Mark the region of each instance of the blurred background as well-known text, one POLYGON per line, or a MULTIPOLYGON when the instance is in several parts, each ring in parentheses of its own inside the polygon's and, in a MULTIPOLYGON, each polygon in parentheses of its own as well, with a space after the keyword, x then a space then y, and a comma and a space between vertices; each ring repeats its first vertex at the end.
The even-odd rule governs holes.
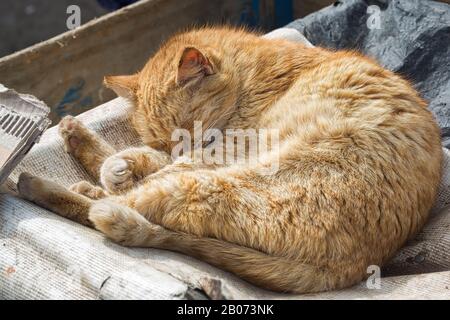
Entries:
MULTIPOLYGON (((294 20, 331 5, 330 9, 340 12, 341 8, 354 4, 360 9, 355 12, 356 16, 345 16, 343 21, 331 20, 329 24, 310 22, 317 29, 309 37, 323 33, 332 38, 341 39, 339 29, 346 25, 357 26, 363 20, 364 30, 355 30, 366 36, 366 8, 373 4, 385 8, 388 1, 397 2, 401 0, 181 0, 0 0, 0 83, 19 92, 31 94, 46 102, 52 110, 50 117, 55 124, 63 116, 69 114, 76 115, 112 99, 116 96, 102 85, 104 75, 130 74, 139 70, 164 41, 174 33, 196 25, 219 24, 244 25, 265 32, 284 26, 294 20), (79 6, 81 26, 69 31, 68 22, 73 12, 66 12, 71 5, 79 6)), ((351 42, 360 41, 353 29, 346 39, 351 42)), ((406 6, 420 1, 403 0, 406 6)), ((397 62, 398 53, 391 56, 397 62)), ((449 4, 450 0, 439 0, 449 4)), ((419 0, 425 3, 430 0, 419 0)))
MULTIPOLYGON (((0 57, 10 54, 34 44, 46 40, 67 30, 66 22, 67 16, 66 10, 69 5, 78 5, 81 10, 81 22, 84 23, 137 1, 138 0, 0 0, 0 57)), ((296 18, 302 17, 320 8, 333 3, 333 0, 242 0, 242 5, 239 23, 261 28, 266 31, 286 24, 296 18)))

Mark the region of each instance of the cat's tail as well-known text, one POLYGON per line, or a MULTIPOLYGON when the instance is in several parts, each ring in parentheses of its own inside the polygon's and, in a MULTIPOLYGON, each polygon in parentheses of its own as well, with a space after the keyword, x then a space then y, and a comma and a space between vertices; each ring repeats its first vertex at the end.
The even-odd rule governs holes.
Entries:
POLYGON ((94 224, 96 228, 104 233, 113 240, 122 244, 130 246, 161 248, 186 254, 197 258, 215 266, 230 272, 251 283, 264 288, 280 292, 300 293, 324 291, 341 287, 349 284, 341 281, 342 277, 325 268, 321 268, 280 257, 271 256, 259 251, 212 238, 200 238, 189 234, 170 231, 160 226, 152 224, 136 211, 130 208, 111 202, 102 200, 96 203, 90 211, 89 218, 94 224))
POLYGON ((325 291, 330 289, 334 286, 328 282, 330 278, 327 271, 315 267, 311 265, 299 263, 299 262, 269 255, 259 251, 220 240, 209 238, 200 238, 189 234, 172 232, 166 241, 160 246, 162 248, 179 252, 192 256, 224 270, 228 271, 249 282, 260 287, 274 291, 290 293, 301 293, 325 291))

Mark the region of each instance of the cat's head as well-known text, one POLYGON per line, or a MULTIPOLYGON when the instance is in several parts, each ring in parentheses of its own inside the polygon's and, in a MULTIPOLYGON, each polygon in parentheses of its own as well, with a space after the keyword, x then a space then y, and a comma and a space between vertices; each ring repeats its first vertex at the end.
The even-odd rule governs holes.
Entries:
POLYGON ((186 129, 192 132, 194 121, 202 121, 203 130, 210 128, 223 128, 235 108, 237 96, 237 83, 232 68, 222 56, 219 51, 206 46, 190 45, 175 38, 162 47, 148 62, 138 74, 127 76, 113 76, 105 78, 105 84, 119 95, 128 99, 134 104, 133 123, 146 144, 154 148, 169 151, 176 142, 171 142, 171 136, 174 130, 179 128, 186 129))

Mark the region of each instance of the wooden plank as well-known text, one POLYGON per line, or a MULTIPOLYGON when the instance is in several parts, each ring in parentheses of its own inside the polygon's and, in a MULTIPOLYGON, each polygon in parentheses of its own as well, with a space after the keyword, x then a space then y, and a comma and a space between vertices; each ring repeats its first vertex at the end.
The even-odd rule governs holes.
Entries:
POLYGON ((289 23, 293 20, 293 4, 292 0, 256 0, 257 4, 258 18, 258 28, 265 31, 270 31, 276 28, 281 27, 289 23))
POLYGON ((102 80, 105 75, 118 74, 127 74, 138 71, 164 40, 174 33, 190 26, 224 22, 237 23, 242 9, 242 1, 200 0, 179 1, 175 0, 144 0, 88 23, 78 28, 4 58, 0 59, 0 82, 18 91, 32 94, 46 102, 53 110, 51 117, 54 123, 65 113, 78 114, 92 107, 110 100, 114 95, 102 87, 102 80))
POLYGON ((260 28, 264 30, 270 30, 274 27, 275 23, 275 11, 274 0, 260 0, 259 9, 259 18, 260 28))
POLYGON ((323 8, 336 2, 335 0, 294 0, 294 17, 297 18, 301 18, 307 15, 323 8))

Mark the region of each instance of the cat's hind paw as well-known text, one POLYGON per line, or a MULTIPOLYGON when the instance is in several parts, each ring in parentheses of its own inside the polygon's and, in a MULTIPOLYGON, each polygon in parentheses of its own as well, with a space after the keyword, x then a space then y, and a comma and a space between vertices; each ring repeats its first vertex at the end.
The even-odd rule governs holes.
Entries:
POLYGON ((163 240, 165 229, 160 226, 153 224, 133 209, 108 200, 100 200, 93 205, 89 213, 89 220, 94 224, 95 228, 103 233, 113 241, 126 246, 136 246, 149 247, 156 246, 163 240))

